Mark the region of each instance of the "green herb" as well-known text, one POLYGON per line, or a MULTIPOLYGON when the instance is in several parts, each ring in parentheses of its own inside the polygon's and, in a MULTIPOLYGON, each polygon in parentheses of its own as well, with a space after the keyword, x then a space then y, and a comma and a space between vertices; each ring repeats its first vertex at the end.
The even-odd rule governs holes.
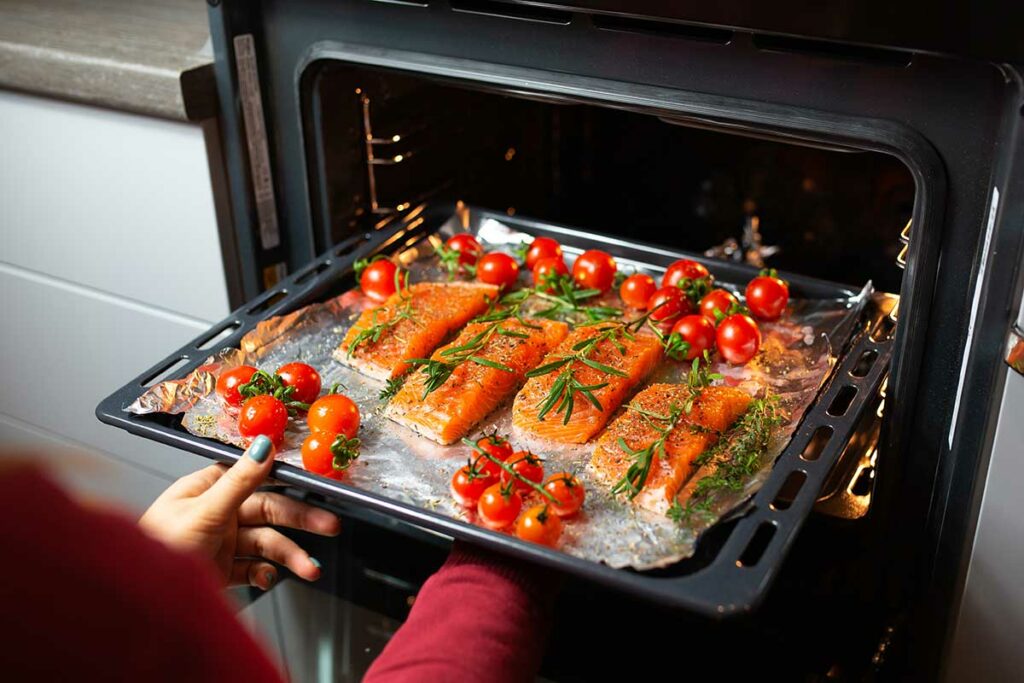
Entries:
POLYGON ((752 315, 748 307, 737 302, 732 302, 727 311, 723 313, 720 309, 716 308, 713 309, 713 313, 715 317, 715 324, 716 326, 726 318, 735 314, 752 315))
POLYGON ((442 266, 448 271, 448 281, 454 280, 457 275, 462 271, 466 272, 471 276, 475 276, 476 270, 475 264, 467 263, 459 263, 463 252, 449 247, 446 244, 442 243, 435 248, 435 253, 438 257, 442 266))
MULTIPOLYGON (((546 498, 553 503, 559 504, 558 499, 552 494, 535 482, 517 472, 512 465, 493 456, 480 446, 478 441, 474 441, 464 437, 461 441, 482 457, 477 457, 477 462, 482 458, 488 459, 510 475, 509 488, 513 487, 515 481, 522 482, 546 498)), ((475 466, 475 462, 470 463, 471 471, 475 466)), ((528 454, 527 459, 533 455, 528 454)))
POLYGON ((695 400, 699 397, 703 390, 716 380, 723 379, 721 374, 708 372, 711 363, 709 351, 705 350, 702 357, 694 358, 687 379, 688 395, 683 405, 684 412, 689 415, 695 400))
POLYGON ((626 473, 612 488, 613 496, 627 491, 631 500, 639 494, 645 485, 655 457, 666 458, 665 444, 670 434, 684 414, 683 407, 675 403, 670 404, 669 415, 660 415, 640 408, 631 403, 626 408, 641 415, 644 420, 659 436, 644 449, 631 449, 621 436, 617 442, 621 450, 631 457, 632 461, 626 473))
POLYGON ((370 258, 364 258, 356 260, 354 264, 355 277, 358 280, 365 269, 371 264, 377 261, 383 260, 387 260, 387 256, 379 254, 370 258))
POLYGON ((398 392, 402 387, 404 383, 404 377, 396 377, 387 379, 383 389, 379 392, 378 397, 380 401, 386 402, 391 400, 398 392))
POLYGON ((756 399, 728 434, 694 461, 695 466, 715 465, 715 471, 698 480, 686 505, 675 513, 681 521, 687 521, 695 515, 710 515, 713 495, 720 491, 740 491, 761 466, 763 457, 770 443, 774 428, 784 421, 777 396, 773 395, 762 399, 756 399))
POLYGON ((534 315, 543 318, 555 318, 582 312, 592 323, 621 317, 623 310, 616 307, 584 304, 584 301, 600 295, 601 289, 580 289, 570 275, 552 273, 542 278, 541 282, 536 283, 531 294, 551 305, 547 308, 539 311, 534 315))
POLYGON ((439 355, 446 360, 418 358, 404 360, 408 364, 422 366, 422 370, 427 376, 421 401, 425 399, 429 394, 442 386, 449 378, 455 369, 464 362, 472 362, 479 365, 511 373, 516 370, 500 363, 477 355, 495 334, 523 338, 528 338, 528 335, 503 328, 500 322, 494 322, 462 344, 444 350, 439 355))
POLYGON ((513 248, 513 254, 518 261, 525 263, 527 254, 532 243, 532 240, 529 241, 523 240, 518 245, 513 248))
POLYGON ((269 395, 282 401, 290 413, 294 414, 296 410, 308 411, 311 405, 291 399, 296 387, 285 385, 280 375, 268 373, 262 370, 257 370, 247 382, 238 386, 239 394, 246 399, 259 395, 269 395))
POLYGON ((538 377, 561 370, 555 379, 547 396, 538 405, 538 420, 544 420, 548 413, 563 414, 563 424, 569 424, 575 405, 576 395, 580 394, 599 411, 604 409, 593 392, 605 387, 608 382, 588 385, 579 382, 575 374, 577 362, 609 375, 628 377, 626 373, 614 367, 593 360, 590 356, 602 342, 608 341, 624 356, 627 350, 620 340, 624 337, 632 340, 635 321, 631 323, 602 323, 595 335, 579 342, 571 347, 572 352, 534 369, 525 374, 527 378, 538 377))
POLYGON ((389 320, 378 322, 378 317, 384 307, 376 308, 372 314, 370 326, 360 331, 352 341, 347 351, 347 355, 351 357, 358 348, 365 344, 376 344, 381 338, 385 332, 396 325, 402 320, 416 321, 412 305, 412 297, 408 292, 408 275, 405 276, 404 286, 399 286, 399 275, 400 271, 396 271, 396 291, 401 292, 401 304, 396 311, 395 315, 389 320))

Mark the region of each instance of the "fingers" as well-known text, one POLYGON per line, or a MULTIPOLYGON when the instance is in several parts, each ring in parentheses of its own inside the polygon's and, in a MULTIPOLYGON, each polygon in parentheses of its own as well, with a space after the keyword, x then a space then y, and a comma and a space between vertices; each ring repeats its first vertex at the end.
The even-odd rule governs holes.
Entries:
POLYGON ((334 514, 276 493, 259 492, 249 497, 240 507, 238 521, 241 526, 253 526, 272 525, 302 530, 325 536, 334 536, 341 532, 340 521, 334 514))
POLYGON ((320 577, 319 563, 313 559, 293 541, 282 534, 267 527, 239 529, 236 551, 237 555, 257 557, 283 565, 301 578, 312 581, 320 577))
POLYGON ((227 517, 234 513, 249 496, 263 483, 270 471, 274 458, 274 447, 267 437, 261 435, 256 437, 240 459, 232 466, 201 496, 209 507, 208 512, 213 516, 222 516, 227 517))
POLYGON ((229 581, 230 585, 252 585, 265 591, 270 589, 277 582, 277 569, 270 563, 259 560, 236 560, 233 565, 229 581))

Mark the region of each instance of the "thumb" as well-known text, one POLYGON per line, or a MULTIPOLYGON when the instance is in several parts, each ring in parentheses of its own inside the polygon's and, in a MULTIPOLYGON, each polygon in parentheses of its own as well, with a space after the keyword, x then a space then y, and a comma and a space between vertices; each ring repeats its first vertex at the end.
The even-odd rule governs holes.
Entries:
POLYGON ((266 479, 271 469, 274 458, 274 448, 270 438, 260 434, 253 441, 236 463, 225 472, 202 496, 208 503, 211 513, 227 516, 235 512, 239 507, 266 479))

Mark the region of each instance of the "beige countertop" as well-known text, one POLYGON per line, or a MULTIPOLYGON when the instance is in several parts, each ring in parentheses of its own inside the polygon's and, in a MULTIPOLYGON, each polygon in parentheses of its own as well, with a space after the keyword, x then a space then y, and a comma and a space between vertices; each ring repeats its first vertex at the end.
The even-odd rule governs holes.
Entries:
POLYGON ((203 0, 0 0, 0 87, 172 119, 185 120, 205 116, 212 98, 212 54, 208 41, 207 6, 203 0))

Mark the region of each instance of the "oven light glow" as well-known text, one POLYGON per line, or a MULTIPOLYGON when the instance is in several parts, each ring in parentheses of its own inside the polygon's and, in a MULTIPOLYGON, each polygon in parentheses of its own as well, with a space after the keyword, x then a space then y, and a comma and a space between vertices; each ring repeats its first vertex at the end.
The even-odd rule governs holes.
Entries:
POLYGON ((399 163, 404 160, 404 156, 400 154, 394 157, 393 160, 395 163, 399 163))
POLYGON ((398 142, 401 140, 401 136, 396 134, 392 136, 392 142, 398 142))

